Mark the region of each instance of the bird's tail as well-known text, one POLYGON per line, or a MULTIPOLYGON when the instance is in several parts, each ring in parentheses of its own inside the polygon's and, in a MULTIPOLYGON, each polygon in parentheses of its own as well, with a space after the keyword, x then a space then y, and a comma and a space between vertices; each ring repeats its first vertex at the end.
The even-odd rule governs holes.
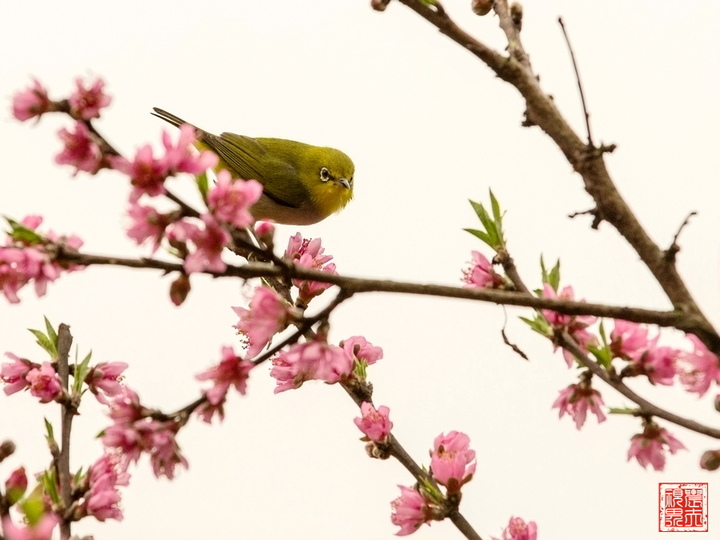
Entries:
MULTIPOLYGON (((160 108, 154 107, 151 114, 166 121, 175 127, 179 127, 184 124, 189 123, 179 117, 172 114, 160 108)), ((192 126, 197 130, 198 129, 196 126, 192 126)))

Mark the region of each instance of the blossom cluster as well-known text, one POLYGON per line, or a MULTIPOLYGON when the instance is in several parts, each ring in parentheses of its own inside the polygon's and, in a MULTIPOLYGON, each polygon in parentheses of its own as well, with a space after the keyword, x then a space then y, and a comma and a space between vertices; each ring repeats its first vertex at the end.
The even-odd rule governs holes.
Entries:
POLYGON ((24 218, 19 223, 10 220, 11 230, 5 241, 5 245, 0 246, 0 288, 8 301, 12 303, 19 303, 18 291, 26 285, 33 283, 36 294, 42 297, 46 292, 48 283, 55 281, 64 272, 69 272, 81 269, 76 265, 68 264, 55 260, 58 249, 75 251, 81 247, 83 243, 76 235, 60 236, 51 231, 40 234, 36 229, 43 223, 40 216, 31 215, 24 218))
MULTIPOLYGON (((138 244, 150 243, 154 253, 165 237, 184 260, 184 272, 223 272, 227 266, 221 259, 222 250, 232 242, 229 228, 244 228, 255 222, 249 208, 262 196, 262 186, 258 181, 233 179, 227 170, 217 172, 217 182, 202 193, 207 205, 207 211, 192 215, 183 215, 180 211, 162 212, 142 200, 146 197, 157 197, 166 193, 165 185, 168 178, 181 173, 200 175, 219 164, 217 156, 211 151, 196 152, 193 147, 196 139, 195 128, 189 125, 180 126, 179 135, 176 140, 166 131, 162 132, 162 152, 156 156, 149 144, 139 148, 132 160, 119 155, 97 135, 89 121, 100 117, 102 109, 108 106, 111 100, 104 90, 105 83, 99 78, 88 82, 77 78, 76 87, 67 100, 53 101, 48 97, 47 89, 35 79, 30 87, 14 95, 12 110, 16 119, 26 121, 52 111, 66 112, 75 120, 74 124, 57 132, 64 147, 54 160, 58 163, 71 165, 78 171, 94 174, 103 168, 114 169, 128 176, 132 187, 128 211, 130 222, 127 235, 138 244)), ((19 267, 21 262, 28 264, 33 261, 15 261, 23 255, 11 254, 14 258, 5 262, 0 254, 0 282, 7 296, 15 301, 12 283, 6 287, 2 275, 3 263, 19 267)), ((173 302, 180 303, 189 291, 189 282, 184 282, 186 290, 182 291, 176 286, 172 296, 173 302)), ((51 274, 44 279, 56 279, 56 275, 51 274)), ((31 258, 32 253, 23 257, 31 258)))
POLYGON ((236 355, 232 347, 222 347, 222 358, 220 363, 197 375, 196 378, 201 381, 208 381, 212 382, 212 387, 205 392, 206 401, 196 411, 203 421, 210 423, 215 413, 222 420, 224 416, 224 407, 230 387, 234 387, 241 395, 245 395, 247 388, 247 381, 251 370, 255 364, 236 355))
POLYGON ((296 344, 283 351, 272 360, 273 366, 270 373, 276 380, 275 393, 298 388, 305 382, 309 380, 320 380, 330 384, 341 382, 347 382, 363 371, 356 368, 373 364, 383 357, 382 348, 374 346, 361 336, 354 336, 345 340, 338 346, 330 344, 321 339, 312 340, 296 344))
POLYGON ((120 393, 109 400, 109 415, 114 422, 103 431, 102 442, 109 454, 115 457, 121 471, 126 472, 130 464, 138 461, 143 452, 148 454, 155 475, 173 479, 175 475, 175 467, 180 466, 187 468, 188 464, 186 458, 181 454, 179 446, 176 441, 176 435, 182 425, 174 419, 153 419, 152 411, 141 404, 137 394, 128 387, 123 386, 120 393))
MULTIPOLYGON (((545 332, 551 336, 566 333, 571 336, 583 352, 596 358, 600 364, 607 368, 615 361, 624 364, 619 370, 621 378, 644 376, 653 385, 673 385, 676 381, 688 391, 703 396, 715 384, 720 383, 720 361, 695 335, 687 335, 692 350, 679 349, 659 344, 660 334, 651 336, 649 326, 623 320, 614 320, 614 326, 608 340, 601 325, 599 336, 588 330, 596 321, 596 317, 567 315, 544 309, 542 313, 543 319, 529 322, 534 329, 545 332)), ((644 468, 650 465, 657 470, 663 470, 665 463, 664 451, 668 451, 672 454, 685 447, 666 430, 651 422, 646 422, 643 432, 632 437, 627 459, 635 458, 644 468)), ((601 407, 604 403, 601 394, 591 386, 590 379, 584 372, 579 383, 570 385, 562 390, 553 404, 553 408, 558 408, 560 417, 566 414, 572 417, 578 430, 584 425, 588 410, 596 415, 599 423, 606 419, 601 407)), ((557 294, 554 287, 545 282, 542 293, 542 297, 574 300, 573 288, 567 285, 557 294)), ((570 351, 563 349, 563 354, 568 367, 576 366, 576 359, 570 351)))
POLYGON ((75 82, 75 88, 66 101, 54 101, 50 99, 46 88, 38 81, 34 79, 31 86, 13 95, 12 110, 13 116, 20 121, 26 121, 34 118, 38 119, 47 112, 58 111, 67 112, 76 122, 70 129, 60 128, 58 135, 63 145, 63 149, 55 158, 56 163, 72 165, 77 171, 84 171, 93 174, 109 164, 102 151, 96 137, 90 127, 89 121, 100 117, 101 110, 110 104, 112 98, 105 92, 103 79, 88 81, 78 78, 75 82))
POLYGON ((448 506, 453 504, 448 500, 459 501, 461 487, 472 479, 476 469, 475 451, 469 448, 470 439, 466 434, 454 431, 435 437, 433 448, 430 452, 431 460, 429 475, 432 481, 424 480, 414 487, 398 486, 402 494, 391 503, 392 512, 391 521, 400 528, 397 534, 401 536, 413 533, 424 524, 428 524, 433 520, 442 520, 447 516, 448 506), (446 488, 445 495, 438 489, 436 483, 446 488))
MULTIPOLYGON (((38 363, 9 352, 5 355, 10 361, 0 365, 0 376, 6 396, 26 390, 41 403, 60 402, 67 407, 76 408, 83 393, 88 390, 95 395, 100 403, 106 404, 123 392, 122 375, 128 364, 121 362, 102 362, 91 366, 89 354, 82 362, 74 364, 70 374, 74 381, 65 388, 58 374, 57 349, 57 334, 48 324, 48 335, 33 330, 41 347, 50 354, 52 361, 38 363)), ((73 476, 71 489, 75 520, 88 515, 102 521, 109 519, 122 519, 119 487, 128 485, 129 476, 116 455, 105 454, 84 472, 80 471, 73 476)), ((9 507, 16 505, 21 512, 25 513, 26 527, 16 526, 7 514, 3 521, 3 531, 6 538, 50 538, 51 532, 59 522, 57 511, 60 515, 63 502, 58 497, 58 489, 47 490, 48 483, 58 482, 56 474, 47 472, 37 475, 45 489, 41 492, 34 490, 26 498, 27 479, 24 469, 20 468, 13 472, 5 484, 6 490, 5 500, 9 507), (45 499, 39 501, 40 492, 45 499)), ((47 437, 51 447, 57 446, 50 428, 47 437)))

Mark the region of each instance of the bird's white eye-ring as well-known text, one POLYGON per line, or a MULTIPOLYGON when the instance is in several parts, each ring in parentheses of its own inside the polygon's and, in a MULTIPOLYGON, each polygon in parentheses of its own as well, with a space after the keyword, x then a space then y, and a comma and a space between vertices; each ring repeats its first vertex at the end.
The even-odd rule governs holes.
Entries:
POLYGON ((329 171, 326 167, 322 167, 320 173, 320 175, 321 181, 326 182, 332 179, 332 176, 329 171))

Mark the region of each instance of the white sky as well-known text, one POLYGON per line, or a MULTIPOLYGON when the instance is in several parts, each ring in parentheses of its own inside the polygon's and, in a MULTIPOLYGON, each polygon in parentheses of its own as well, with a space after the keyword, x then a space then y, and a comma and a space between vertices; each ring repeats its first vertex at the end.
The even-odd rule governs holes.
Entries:
MULTIPOLYGON (((477 225, 467 199, 484 200, 491 187, 505 208, 509 247, 527 283, 539 285, 538 258, 562 259, 563 280, 588 300, 663 309, 671 307, 633 252, 608 225, 590 231, 588 219, 569 220, 566 215, 592 206, 578 178, 541 130, 521 128, 523 105, 515 90, 401 4, 393 3, 383 15, 372 11, 367 0, 187 2, 28 1, 7 3, 0 21, 0 94, 4 101, 0 135, 6 169, 0 187, 0 213, 17 218, 39 212, 54 231, 81 235, 87 252, 142 256, 122 233, 127 186, 115 173, 75 177, 52 163, 60 146, 54 134, 68 119, 45 117, 36 128, 15 122, 8 111, 12 94, 36 75, 57 98, 67 95, 77 74, 104 76, 114 102, 97 127, 126 154, 148 141, 157 146, 163 124, 148 113, 160 106, 210 130, 289 138, 343 148, 356 162, 356 200, 342 213, 301 232, 321 239, 343 274, 456 284, 471 251, 483 247, 460 229, 477 225)), ((478 456, 477 476, 464 490, 462 511, 483 537, 498 536, 512 514, 537 521, 541 540, 667 539, 657 531, 658 482, 710 482, 710 533, 672 534, 673 540, 717 538, 720 522, 718 475, 698 470, 699 455, 720 443, 665 424, 690 450, 669 458, 665 472, 646 471, 625 459, 630 437, 639 430, 639 420, 614 416, 598 427, 593 417, 581 432, 550 408, 559 390, 576 380, 558 353, 516 319, 531 312, 464 301, 367 294, 345 303, 331 320, 333 341, 359 334, 385 349, 385 359, 369 371, 377 403, 389 405, 397 437, 421 463, 437 434, 454 429, 468 433, 478 456), (509 337, 532 357, 526 363, 503 344, 499 333, 507 316, 509 337)), ((544 87, 575 127, 582 131, 582 115, 570 62, 556 18, 563 15, 578 57, 597 141, 619 144, 607 161, 616 183, 654 239, 666 247, 690 210, 699 212, 682 235, 678 269, 715 325, 718 319, 718 228, 720 8, 713 0, 686 2, 650 1, 525 1, 524 42, 544 87)), ((247 398, 232 398, 222 426, 193 422, 178 438, 191 467, 172 482, 156 480, 143 460, 124 495, 125 522, 100 524, 87 520, 73 530, 100 539, 392 539, 389 503, 413 478, 396 463, 367 459, 352 419, 358 412, 340 389, 315 383, 275 397, 266 366, 253 373, 247 398)), ((0 301, 0 351, 41 359, 27 328, 41 328, 43 315, 69 324, 82 353, 92 348, 95 361, 128 361, 127 382, 146 403, 170 410, 198 396, 194 375, 218 360, 221 345, 234 342, 232 305, 243 305, 245 289, 237 282, 194 278, 192 295, 179 310, 166 296, 170 279, 150 271, 93 268, 60 279, 40 301, 27 289, 19 306, 0 301)), ((25 395, 0 399, 0 438, 15 439, 20 451, 0 466, 0 480, 21 464, 36 472, 49 462, 42 440, 42 416, 57 416, 25 395)), ((716 426, 710 399, 637 383, 632 386, 659 404, 716 426)), ((74 468, 94 462, 102 448, 90 438, 108 423, 90 398, 76 422, 74 468)), ((504 43, 495 18, 473 16, 468 1, 446 0, 445 9, 472 34, 502 50, 504 43)), ((422 528, 414 538, 460 538, 449 522, 422 528)), ((599 386, 609 406, 630 406, 620 394, 599 386)), ((281 227, 276 241, 281 245, 297 228, 281 227)), ((665 344, 681 344, 680 337, 666 333, 665 344)))

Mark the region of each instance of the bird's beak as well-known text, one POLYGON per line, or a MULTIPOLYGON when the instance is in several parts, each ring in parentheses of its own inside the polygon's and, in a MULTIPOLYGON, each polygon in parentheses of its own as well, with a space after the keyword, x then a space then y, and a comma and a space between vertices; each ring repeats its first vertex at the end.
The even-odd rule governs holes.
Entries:
POLYGON ((348 189, 352 188, 351 187, 349 180, 346 179, 341 177, 336 180, 337 183, 348 189))

